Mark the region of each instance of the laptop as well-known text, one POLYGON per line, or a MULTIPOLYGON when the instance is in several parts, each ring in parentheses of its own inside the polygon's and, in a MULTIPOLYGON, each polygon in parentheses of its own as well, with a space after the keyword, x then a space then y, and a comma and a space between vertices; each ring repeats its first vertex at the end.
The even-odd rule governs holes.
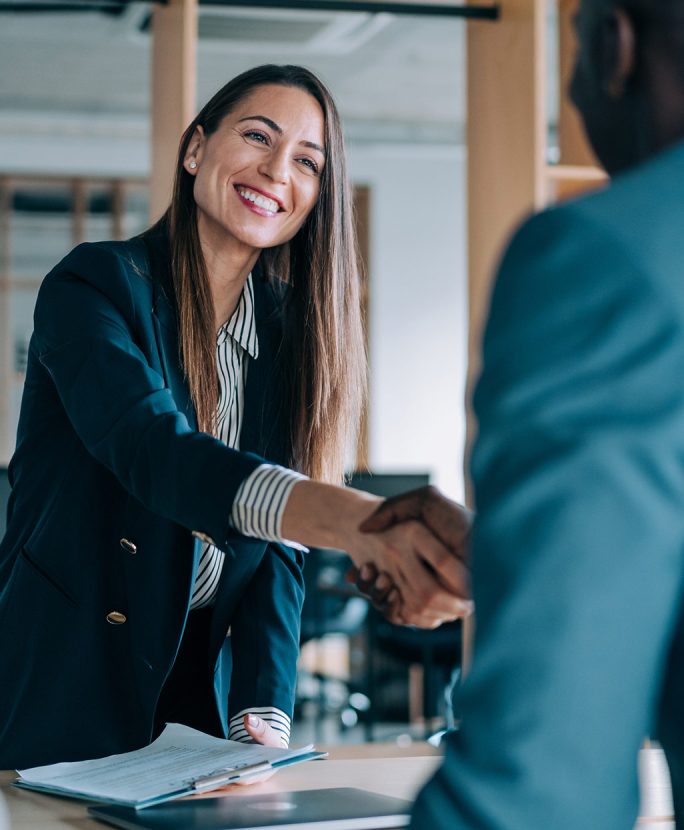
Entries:
POLYGON ((411 802, 354 788, 325 789, 233 797, 193 799, 169 802, 139 810, 129 807, 101 805, 90 807, 88 811, 91 816, 110 825, 127 830, 253 830, 377 830, 406 827, 410 820, 411 802))

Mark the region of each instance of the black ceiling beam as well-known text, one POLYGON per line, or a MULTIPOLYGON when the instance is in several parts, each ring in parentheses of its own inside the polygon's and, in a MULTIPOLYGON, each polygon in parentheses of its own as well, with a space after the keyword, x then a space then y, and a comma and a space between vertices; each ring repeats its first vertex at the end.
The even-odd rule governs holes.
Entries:
POLYGON ((403 15, 498 20, 500 13, 500 3, 496 2, 485 5, 447 5, 439 3, 393 2, 385 0, 315 0, 200 0, 201 5, 287 9, 301 9, 317 11, 384 13, 403 15))
MULTIPOLYGON (((497 20, 500 14, 500 3, 496 2, 486 5, 446 5, 438 3, 392 2, 388 0, 314 0, 200 0, 201 5, 212 5, 230 7, 247 7, 344 12, 388 13, 399 15, 497 20)), ((117 14, 132 1, 130 0, 51 0, 0 0, 0 12, 17 12, 21 13, 42 12, 64 12, 95 11, 117 14)))
POLYGON ((46 0, 42 2, 38 0, 0 0, 0 13, 8 12, 19 13, 48 13, 71 12, 90 12, 94 11, 116 15, 120 13, 130 4, 131 0, 46 0))

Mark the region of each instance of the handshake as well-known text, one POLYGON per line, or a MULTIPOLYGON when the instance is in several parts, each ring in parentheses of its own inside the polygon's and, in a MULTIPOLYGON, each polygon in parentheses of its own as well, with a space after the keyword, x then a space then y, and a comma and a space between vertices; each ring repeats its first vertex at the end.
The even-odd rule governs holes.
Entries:
POLYGON ((283 513, 281 527, 282 537, 310 547, 333 548, 347 552, 355 566, 352 580, 384 611, 389 621, 433 629, 446 621, 470 615, 472 608, 470 597, 469 548, 472 514, 463 507, 448 499, 434 487, 426 487, 385 500, 357 490, 306 479, 297 482, 292 489, 283 513))
POLYGON ((433 629, 446 621, 470 615, 474 607, 470 598, 469 559, 469 546, 473 515, 470 511, 445 497, 439 490, 430 486, 397 496, 382 502, 359 526, 360 533, 365 534, 369 544, 349 553, 355 564, 348 573, 348 580, 356 585, 391 622, 433 629))

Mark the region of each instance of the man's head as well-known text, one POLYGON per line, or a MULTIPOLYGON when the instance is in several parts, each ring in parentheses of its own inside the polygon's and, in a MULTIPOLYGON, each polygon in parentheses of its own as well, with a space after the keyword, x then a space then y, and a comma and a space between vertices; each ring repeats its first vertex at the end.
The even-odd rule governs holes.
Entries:
POLYGON ((598 157, 611 174, 638 164, 653 153, 679 140, 684 140, 684 0, 581 0, 576 21, 579 45, 574 77, 571 86, 571 96, 581 113, 591 142, 598 157))

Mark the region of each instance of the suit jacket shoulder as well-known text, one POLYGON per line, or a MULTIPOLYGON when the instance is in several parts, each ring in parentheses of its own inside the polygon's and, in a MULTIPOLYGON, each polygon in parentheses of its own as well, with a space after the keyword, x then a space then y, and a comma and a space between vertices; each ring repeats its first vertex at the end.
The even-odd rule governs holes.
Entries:
POLYGON ((44 280, 39 293, 38 310, 46 297, 52 298, 60 289, 60 284, 75 280, 85 283, 105 295, 127 319, 136 319, 136 307, 142 300, 152 304, 153 282, 145 246, 138 237, 122 242, 83 243, 75 248, 54 267, 44 280))

